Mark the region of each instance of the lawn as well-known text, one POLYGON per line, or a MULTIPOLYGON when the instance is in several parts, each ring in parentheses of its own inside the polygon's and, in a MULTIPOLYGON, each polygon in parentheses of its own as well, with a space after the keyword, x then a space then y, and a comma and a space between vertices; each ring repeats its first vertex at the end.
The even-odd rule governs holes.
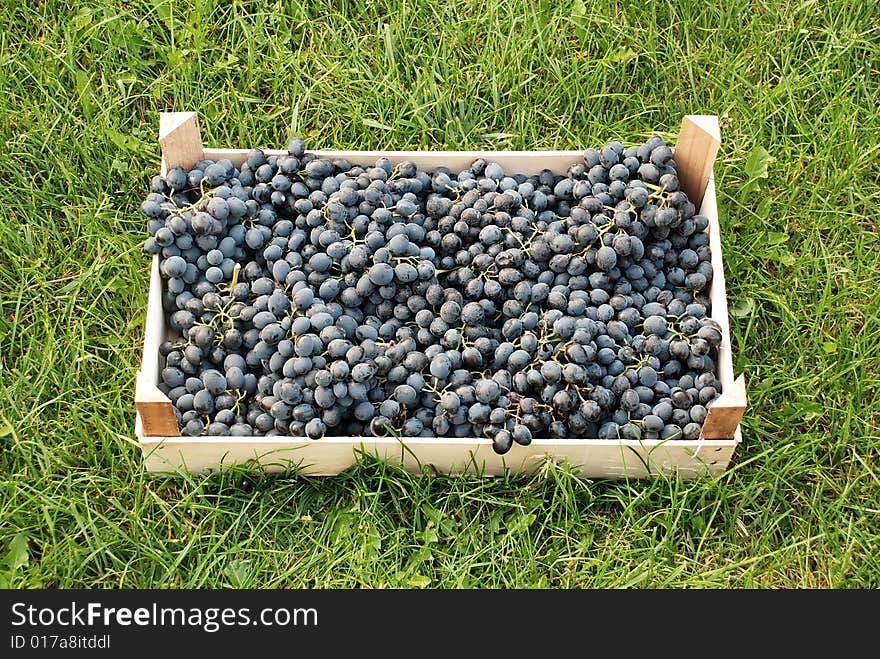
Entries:
POLYGON ((44 2, 0 5, 0 389, 0 583, 15 587, 775 587, 880 587, 880 135, 880 22, 870 3, 745 1, 675 3, 385 0, 330 3, 175 2, 44 2), (656 132, 673 141, 684 113, 722 115, 722 146, 716 169, 736 372, 746 374, 750 399, 743 425, 744 441, 727 473, 711 480, 589 481, 556 467, 527 478, 487 479, 415 476, 372 462, 334 478, 272 477, 239 471, 203 478, 155 478, 144 473, 134 434, 133 394, 145 316, 150 260, 140 251, 146 224, 136 209, 159 165, 158 112, 198 110, 206 146, 280 147, 294 130, 316 148, 391 149, 575 149, 618 139, 629 145, 656 132))

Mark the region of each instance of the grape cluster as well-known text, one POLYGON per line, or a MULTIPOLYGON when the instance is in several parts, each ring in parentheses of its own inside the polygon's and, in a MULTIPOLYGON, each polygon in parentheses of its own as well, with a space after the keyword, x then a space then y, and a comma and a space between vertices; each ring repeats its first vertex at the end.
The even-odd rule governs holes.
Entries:
POLYGON ((487 437, 499 454, 537 438, 698 439, 708 408, 722 391, 713 371, 722 332, 710 315, 708 289, 713 275, 706 217, 698 214, 679 185, 671 149, 658 137, 626 149, 617 141, 587 152, 561 176, 546 170, 534 176, 507 173, 498 163, 478 159, 460 173, 441 168, 426 173, 407 160, 395 165, 384 157, 369 167, 315 157, 297 137, 279 157, 253 149, 239 168, 229 160, 197 162, 190 172, 177 167, 151 180, 150 193, 140 207, 150 231, 143 250, 160 256, 164 311, 178 339, 162 343, 161 389, 171 398, 183 435, 402 436, 487 437))

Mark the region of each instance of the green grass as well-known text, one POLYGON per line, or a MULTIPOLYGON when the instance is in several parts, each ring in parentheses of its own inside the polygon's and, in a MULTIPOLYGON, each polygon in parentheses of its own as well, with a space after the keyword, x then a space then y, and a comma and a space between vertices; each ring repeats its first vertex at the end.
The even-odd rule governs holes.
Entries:
POLYGON ((45 2, 0 5, 0 340, 0 580, 15 587, 413 587, 880 587, 880 212, 880 110, 880 23, 870 3, 745 1, 671 3, 381 0, 343 3, 93 2, 45 2), (684 113, 724 115, 723 143, 716 169, 732 326, 736 371, 747 375, 750 403, 743 425, 744 440, 728 473, 715 479, 588 482, 558 468, 528 479, 419 478, 372 462, 334 478, 269 477, 235 471, 202 479, 147 477, 133 436, 133 393, 145 315, 149 263, 139 250, 146 227, 136 208, 158 166, 158 111, 197 109, 207 146, 282 146, 293 128, 318 148, 555 149, 640 140, 657 131, 673 140, 684 113), (766 177, 749 184, 746 162, 756 146, 773 156, 766 177))

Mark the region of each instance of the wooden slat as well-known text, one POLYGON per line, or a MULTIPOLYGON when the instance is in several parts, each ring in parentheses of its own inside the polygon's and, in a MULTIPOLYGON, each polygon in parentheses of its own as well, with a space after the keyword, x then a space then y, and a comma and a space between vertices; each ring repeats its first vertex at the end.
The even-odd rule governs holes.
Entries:
POLYGON ((136 384, 135 403, 140 419, 143 436, 179 436, 179 429, 171 402, 158 388, 160 367, 159 347, 165 336, 165 322, 161 299, 162 283, 159 267, 159 256, 155 255, 152 260, 150 285, 145 326, 143 355, 141 369, 138 373, 136 384))
POLYGON ((701 205, 720 145, 720 130, 717 115, 686 115, 683 120, 675 148, 674 158, 677 166, 677 174, 682 188, 697 208, 701 205))
POLYGON ((160 113, 159 143, 161 148, 164 168, 171 169, 177 166, 189 169, 197 162, 203 159, 203 147, 197 114, 193 112, 160 113))
POLYGON ((337 474, 353 466, 361 455, 375 457, 414 472, 428 466, 441 473, 457 474, 464 473, 497 476, 508 470, 515 473, 529 473, 541 468, 546 462, 567 463, 580 475, 590 478, 641 478, 653 475, 679 475, 686 479, 725 471, 738 440, 675 441, 535 440, 529 447, 515 446, 507 455, 499 456, 493 450, 490 441, 470 438, 402 438, 328 437, 317 441, 290 437, 187 437, 183 438, 145 438, 140 442, 148 471, 204 473, 225 466, 255 461, 268 471, 276 472, 292 466, 298 467, 303 474, 320 476, 337 474))
POLYGON ((158 389, 152 392, 138 388, 135 403, 141 422, 142 431, 145 437, 170 437, 179 436, 178 425, 171 401, 164 397, 158 389), (156 396, 157 400, 151 401, 147 400, 151 394, 156 396), (160 395, 164 400, 159 399, 160 395))

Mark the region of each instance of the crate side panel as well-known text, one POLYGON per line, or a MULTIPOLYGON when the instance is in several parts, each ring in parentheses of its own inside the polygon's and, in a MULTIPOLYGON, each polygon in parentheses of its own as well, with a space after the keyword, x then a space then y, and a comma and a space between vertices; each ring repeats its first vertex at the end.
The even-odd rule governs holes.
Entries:
POLYGON ((683 119, 675 147, 675 159, 678 166, 678 176, 681 186, 695 205, 699 207, 704 195, 708 179, 712 173, 713 165, 720 146, 720 131, 717 115, 687 115, 683 119))
POLYGON ((722 386, 722 396, 709 407, 709 414, 701 430, 701 436, 713 438, 729 438, 734 436, 747 404, 744 376, 734 379, 733 361, 724 264, 720 234, 720 224, 718 216, 714 177, 710 177, 700 211, 709 218, 709 238, 712 257, 713 277, 710 288, 710 297, 712 304, 712 317, 718 324, 721 329, 722 339, 718 349, 717 374, 722 386))
POLYGON ((718 366, 719 376, 723 389, 727 390, 733 387, 734 379, 726 287, 719 222, 715 189, 714 177, 710 177, 705 193, 700 211, 704 215, 709 219, 708 231, 711 251, 713 276, 710 289, 710 297, 712 304, 712 310, 711 317, 720 325, 722 332, 722 340, 718 350, 718 366))
POLYGON ((154 255, 151 263, 150 278, 141 371, 146 381, 155 385, 159 383, 160 362, 159 347, 164 339, 166 331, 164 313, 162 306, 162 282, 159 270, 159 255, 154 255))
POLYGON ((515 473, 531 473, 548 461, 569 463, 581 476, 592 478, 642 478, 647 476, 677 473, 685 479, 720 472, 726 468, 735 447, 736 441, 672 442, 650 445, 592 440, 573 440, 565 442, 539 441, 527 447, 517 446, 505 456, 496 455, 488 442, 474 439, 450 441, 427 441, 423 438, 404 438, 405 445, 396 440, 360 438, 327 438, 316 441, 291 438, 187 438, 143 438, 142 446, 147 470, 153 472, 179 472, 204 473, 224 465, 241 464, 256 461, 266 470, 276 472, 295 465, 305 475, 323 476, 337 474, 354 465, 360 456, 372 456, 417 473, 424 467, 448 474, 466 473, 498 476, 508 470, 515 473))

